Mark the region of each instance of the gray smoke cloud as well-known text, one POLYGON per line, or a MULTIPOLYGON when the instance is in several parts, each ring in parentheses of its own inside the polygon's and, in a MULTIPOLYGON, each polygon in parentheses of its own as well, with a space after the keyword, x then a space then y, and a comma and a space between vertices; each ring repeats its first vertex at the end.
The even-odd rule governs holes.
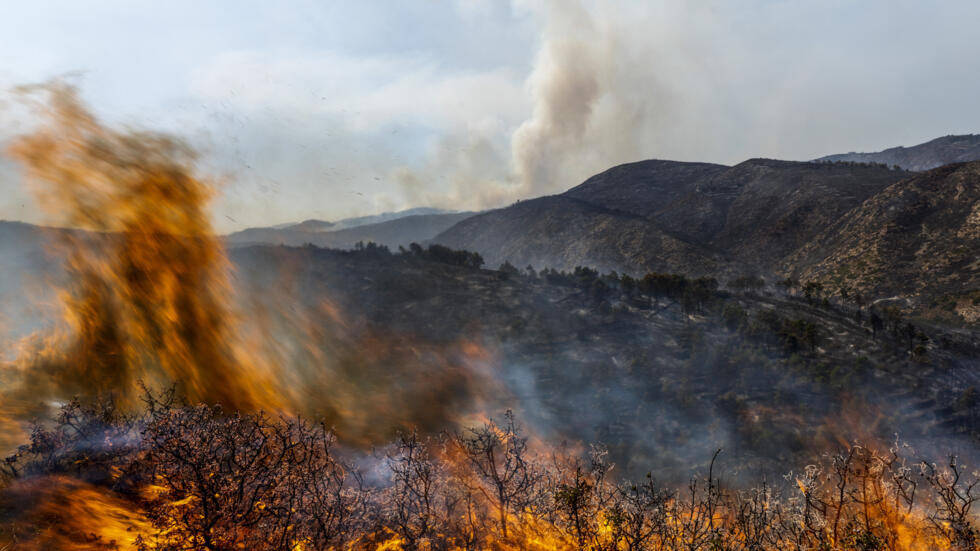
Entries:
POLYGON ((596 48, 597 31, 593 20, 579 2, 548 2, 543 42, 530 82, 534 96, 534 112, 514 133, 511 144, 513 161, 520 186, 518 193, 523 195, 552 190, 563 175, 560 166, 574 153, 582 150, 593 115, 593 111, 602 91, 600 80, 601 44, 596 48))
POLYGON ((662 80, 653 67, 659 42, 674 39, 665 32, 654 42, 641 39, 643 29, 629 28, 635 16, 650 23, 650 12, 620 9, 609 3, 587 5, 577 0, 552 0, 527 6, 530 15, 541 22, 540 42, 526 86, 530 99, 530 115, 513 129, 506 139, 470 131, 442 137, 425 167, 401 167, 393 173, 408 204, 430 204, 450 208, 478 209, 498 206, 515 200, 563 191, 608 166, 645 158, 657 152, 657 144, 671 120, 668 113, 676 95, 662 80), (441 188, 433 183, 442 181, 449 184, 441 188))
POLYGON ((600 0, 546 0, 542 2, 515 2, 515 12, 536 21, 539 31, 534 61, 524 87, 529 101, 526 117, 502 137, 466 131, 440 140, 428 163, 398 169, 396 180, 406 186, 405 201, 424 199, 444 207, 474 209, 500 206, 514 200, 563 191, 616 164, 652 158, 733 164, 755 157, 807 160, 836 151, 873 151, 897 145, 913 145, 945 134, 977 132, 980 118, 960 90, 978 89, 980 76, 954 68, 940 69, 961 56, 968 35, 959 20, 977 12, 977 6, 957 5, 928 19, 919 5, 900 2, 895 17, 914 19, 942 38, 898 41, 899 23, 882 22, 871 5, 848 14, 853 17, 840 25, 828 19, 839 7, 758 2, 620 2, 600 0), (490 160, 489 167, 472 157, 478 154, 490 160), (485 148, 469 148, 474 140, 485 144, 485 148))

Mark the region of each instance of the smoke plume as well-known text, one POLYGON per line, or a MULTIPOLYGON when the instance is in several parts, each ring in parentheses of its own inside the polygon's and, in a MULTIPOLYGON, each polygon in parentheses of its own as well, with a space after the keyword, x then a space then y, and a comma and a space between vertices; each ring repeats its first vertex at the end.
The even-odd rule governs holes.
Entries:
POLYGON ((544 39, 530 82, 534 97, 534 112, 515 132, 512 138, 513 161, 519 182, 521 195, 536 194, 561 186, 560 177, 565 176, 559 167, 568 160, 570 155, 582 147, 593 118, 593 111, 602 91, 597 51, 593 41, 597 32, 595 24, 582 6, 576 2, 565 3, 552 2, 548 4, 544 39))
POLYGON ((393 175, 409 204, 430 204, 452 208, 482 209, 533 196, 559 192, 580 183, 586 177, 610 166, 656 154, 674 95, 650 67, 660 45, 655 42, 622 40, 621 35, 632 34, 628 15, 617 12, 604 5, 586 7, 582 2, 549 1, 531 11, 542 23, 541 42, 526 85, 531 107, 529 116, 513 129, 506 144, 474 128, 441 137, 424 168, 399 168, 393 175), (449 184, 447 193, 422 193, 439 180, 449 184))

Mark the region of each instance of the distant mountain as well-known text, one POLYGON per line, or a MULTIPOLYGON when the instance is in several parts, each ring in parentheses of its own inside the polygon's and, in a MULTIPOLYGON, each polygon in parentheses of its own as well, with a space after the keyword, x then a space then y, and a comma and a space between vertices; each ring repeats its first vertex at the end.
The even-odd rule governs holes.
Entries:
POLYGON ((336 229, 337 224, 332 222, 322 220, 310 219, 299 223, 291 223, 274 226, 275 229, 286 229, 296 231, 312 232, 329 231, 332 229, 336 229))
POLYGON ((846 287, 870 297, 886 297, 894 295, 908 298, 926 310, 932 309, 935 317, 955 313, 972 322, 980 320, 980 162, 944 166, 891 185, 821 231, 818 236, 785 261, 784 270, 807 280, 819 280, 835 287, 846 287))
MULTIPOLYGON (((280 230, 286 229, 296 231, 312 232, 335 231, 384 222, 410 216, 440 214, 451 214, 457 211, 426 207, 420 207, 394 212, 388 212, 372 215, 348 218, 333 222, 315 219, 311 219, 298 223, 288 223, 276 225, 270 228, 280 230)), ((254 228, 258 229, 270 229, 268 228, 254 228)))
POLYGON ((399 213, 388 213, 381 215, 344 220, 335 224, 311 220, 283 228, 252 228, 231 234, 225 238, 228 244, 235 246, 257 244, 279 244, 296 246, 310 244, 323 247, 342 248, 351 248, 358 242, 373 242, 395 248, 408 245, 413 242, 425 242, 460 221, 474 214, 470 212, 443 212, 436 209, 415 209, 406 212, 423 212, 402 216, 392 216, 399 213), (379 222, 365 222, 370 219, 379 219, 379 222), (436 213, 424 214, 429 211, 436 213))
POLYGON ((817 159, 817 161, 838 161, 868 163, 881 163, 891 166, 896 165, 907 170, 920 171, 927 170, 951 163, 980 160, 980 135, 951 135, 935 139, 925 143, 909 147, 896 147, 873 153, 852 153, 832 155, 817 159))
POLYGON ((652 160, 618 166, 592 177, 563 194, 520 203, 468 219, 437 236, 433 242, 480 252, 491 265, 508 260, 515 264, 570 269, 579 264, 640 274, 650 271, 674 271, 698 275, 728 273, 734 271, 771 271, 778 262, 867 198, 909 174, 877 166, 857 166, 753 159, 732 167, 710 164, 652 160))
POLYGON ((419 207, 395 212, 387 212, 379 214, 348 218, 337 221, 331 229, 336 230, 347 229, 370 224, 375 224, 406 217, 424 215, 457 214, 459 211, 428 207, 419 207))

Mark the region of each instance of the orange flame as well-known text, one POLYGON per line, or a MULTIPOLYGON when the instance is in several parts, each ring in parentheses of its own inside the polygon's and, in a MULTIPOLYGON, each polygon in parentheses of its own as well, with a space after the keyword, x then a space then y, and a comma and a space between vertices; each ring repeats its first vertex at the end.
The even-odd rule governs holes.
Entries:
POLYGON ((205 208, 213 187, 195 175, 193 151, 173 138, 145 132, 120 132, 101 125, 78 101, 74 88, 57 82, 44 87, 50 99, 44 112, 46 123, 33 133, 17 140, 9 150, 24 166, 42 204, 60 225, 88 231, 67 233, 66 243, 71 286, 62 292, 67 332, 55 338, 35 339, 30 354, 21 355, 21 394, 32 398, 63 399, 71 394, 115 393, 124 398, 134 397, 138 379, 153 385, 177 383, 189 400, 221 404, 234 410, 278 406, 282 400, 271 369, 246 356, 245 349, 236 343, 229 300, 228 263, 209 222, 205 208))
POLYGON ((122 551, 137 551, 136 539, 154 534, 154 528, 130 503, 99 488, 72 478, 52 476, 20 482, 7 490, 8 500, 12 494, 23 507, 15 521, 6 523, 7 530, 0 534, 0 549, 15 549, 29 551, 61 550, 70 551, 101 551, 111 549, 122 551))

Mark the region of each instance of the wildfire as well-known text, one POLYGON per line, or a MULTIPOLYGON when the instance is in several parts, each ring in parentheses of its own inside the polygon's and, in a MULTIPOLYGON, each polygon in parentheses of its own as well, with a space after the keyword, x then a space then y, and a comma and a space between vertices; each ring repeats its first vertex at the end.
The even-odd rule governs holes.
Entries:
POLYGON ((514 550, 543 549, 650 550, 899 550, 977 549, 972 506, 980 497, 980 474, 969 474, 954 458, 946 465, 917 462, 893 449, 885 453, 854 445, 789 478, 786 485, 742 489, 721 484, 713 466, 685 488, 665 487, 650 477, 641 482, 614 479, 602 448, 594 448, 586 461, 529 442, 511 416, 463 432, 435 437, 406 434, 374 456, 356 455, 342 461, 345 452, 325 427, 290 417, 270 417, 259 413, 230 415, 209 406, 178 407, 171 400, 151 401, 150 411, 136 419, 120 415, 108 404, 89 410, 76 403, 67 406, 56 429, 35 431, 30 445, 6 462, 13 480, 0 494, 0 543, 27 549, 132 549, 160 551, 257 549, 262 550, 514 550), (139 428, 136 442, 119 438, 139 428), (364 471, 374 472, 378 480, 366 484, 364 471), (108 444, 91 448, 92 440, 108 444))
POLYGON ((55 336, 33 340, 29 351, 20 355, 21 369, 28 373, 19 380, 19 392, 35 401, 111 392, 128 400, 138 394, 137 381, 153 385, 177 383, 189 400, 219 403, 238 410, 280 406, 282 400, 271 368, 251 358, 234 333, 226 257, 208 221, 206 205, 212 194, 210 183, 195 176, 193 151, 175 139, 146 132, 121 132, 102 126, 79 102, 73 88, 57 82, 40 89, 47 93, 44 123, 33 134, 19 138, 9 149, 13 157, 21 161, 42 204, 56 224, 85 231, 64 233, 70 286, 62 291, 65 327, 55 336))
POLYGON ((136 539, 156 533, 154 527, 131 503, 105 490, 73 478, 61 476, 50 476, 18 482, 6 490, 7 503, 14 502, 22 508, 6 521, 6 533, 0 534, 0 548, 22 549, 26 551, 64 550, 69 551, 104 551, 112 548, 121 551, 137 551, 136 539))
MULTIPOLYGON (((944 466, 907 460, 895 448, 884 453, 838 440, 842 451, 787 478, 785 487, 740 488, 722 485, 713 469, 680 489, 659 484, 652 475, 639 482, 615 478, 602 448, 556 447, 526 435, 510 412, 499 422, 479 414, 492 408, 469 390, 492 383, 493 355, 478 342, 466 340, 430 346, 406 336, 380 334, 350 322, 339 305, 324 299, 312 311, 283 308, 252 322, 270 340, 239 327, 225 252, 210 226, 206 208, 213 187, 194 173, 194 153, 172 137, 107 129, 80 105, 71 87, 50 84, 46 124, 11 147, 58 224, 79 230, 64 234, 70 286, 62 291, 65 323, 59 332, 34 336, 22 343, 17 360, 0 371, 0 426, 6 428, 58 408, 55 421, 34 427, 26 444, 0 466, 0 549, 37 549, 167 551, 476 550, 592 549, 597 550, 874 550, 977 549, 973 504, 980 499, 980 474, 969 475, 954 459, 944 466), (460 430, 446 420, 481 419, 472 430, 460 430), (153 393, 177 382, 175 394, 153 393), (312 422, 300 416, 309 412, 328 422, 312 422), (365 443, 381 447, 364 453, 365 443)), ((772 413, 759 410, 755 422, 772 413)))

